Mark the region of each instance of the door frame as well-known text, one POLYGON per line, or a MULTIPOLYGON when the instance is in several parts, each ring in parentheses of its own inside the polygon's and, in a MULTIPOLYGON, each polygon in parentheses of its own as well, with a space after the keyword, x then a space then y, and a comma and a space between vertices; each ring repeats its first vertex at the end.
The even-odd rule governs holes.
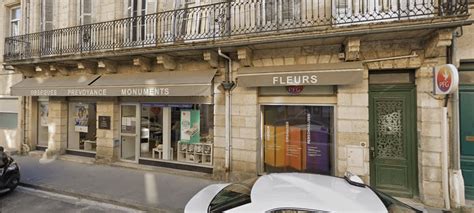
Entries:
MULTIPOLYGON (((412 161, 409 160, 409 166, 412 167, 412 176, 407 178, 413 179, 413 192, 412 196, 415 197, 419 196, 418 159, 418 150, 419 142, 418 144, 417 121, 418 123, 417 114, 417 102, 416 85, 412 84, 373 84, 369 86, 369 148, 369 152, 372 152, 371 148, 375 147, 375 143, 374 138, 375 131, 371 131, 374 126, 375 119, 373 115, 375 112, 372 106, 372 102, 371 95, 372 92, 395 91, 408 91, 412 92, 413 97, 411 107, 414 107, 412 115, 413 119, 409 124, 407 130, 410 132, 407 134, 413 134, 415 142, 411 144, 411 155, 412 161)), ((375 164, 373 163, 374 159, 370 153, 369 158, 370 171, 369 175, 370 179, 370 185, 375 187, 375 164)))
POLYGON ((140 110, 140 104, 138 103, 131 103, 123 102, 125 103, 120 103, 120 109, 119 113, 120 121, 120 128, 119 132, 120 138, 120 155, 119 160, 126 162, 138 163, 139 161, 139 156, 140 152, 139 148, 140 144, 140 124, 141 122, 140 117, 141 119, 140 110), (135 134, 123 133, 122 132, 122 106, 135 106, 136 108, 136 119, 137 121, 135 130, 135 134), (122 158, 122 136, 135 136, 135 160, 129 160, 122 158))

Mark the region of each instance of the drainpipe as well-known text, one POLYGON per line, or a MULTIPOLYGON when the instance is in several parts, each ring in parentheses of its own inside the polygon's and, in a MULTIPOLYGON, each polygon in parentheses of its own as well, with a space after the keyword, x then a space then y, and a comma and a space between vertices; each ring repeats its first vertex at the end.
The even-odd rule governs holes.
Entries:
POLYGON ((218 51, 218 55, 224 58, 228 61, 227 71, 225 75, 225 81, 221 84, 225 91, 225 143, 226 147, 225 148, 225 168, 226 172, 230 172, 231 168, 231 150, 232 146, 231 139, 232 134, 231 133, 231 123, 232 101, 232 94, 231 92, 235 84, 232 80, 232 59, 228 56, 222 53, 221 49, 219 47, 218 51))
MULTIPOLYGON (((464 185, 464 181, 460 165, 460 140, 459 109, 459 92, 457 91, 452 94, 451 103, 452 108, 451 137, 451 146, 450 148, 452 153, 451 158, 451 168, 449 172, 449 183, 450 197, 453 202, 453 207, 458 208, 465 205, 464 185)), ((448 49, 448 53, 447 57, 448 63, 452 64, 455 60, 456 38, 461 36, 454 32, 453 33, 452 40, 452 44, 448 49)))

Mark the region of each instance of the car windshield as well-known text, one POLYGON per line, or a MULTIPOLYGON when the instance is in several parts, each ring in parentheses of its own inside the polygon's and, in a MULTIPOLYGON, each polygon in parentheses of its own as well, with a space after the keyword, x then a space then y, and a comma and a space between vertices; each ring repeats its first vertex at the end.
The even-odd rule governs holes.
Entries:
POLYGON ((376 194, 383 203, 386 208, 387 208, 388 212, 389 213, 419 213, 423 212, 421 211, 401 202, 390 196, 380 191, 371 188, 376 194))
POLYGON ((250 196, 252 188, 258 177, 238 183, 230 184, 219 192, 214 198, 209 205, 208 212, 222 212, 229 209, 246 204, 251 202, 250 196))

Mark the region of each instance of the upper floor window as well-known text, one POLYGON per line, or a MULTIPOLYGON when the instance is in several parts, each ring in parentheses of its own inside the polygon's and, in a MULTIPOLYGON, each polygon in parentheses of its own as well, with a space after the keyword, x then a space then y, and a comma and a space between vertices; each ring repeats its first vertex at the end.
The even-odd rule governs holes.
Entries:
POLYGON ((18 7, 11 8, 10 13, 10 35, 12 36, 16 36, 20 34, 20 25, 21 13, 21 9, 18 5, 18 7))
POLYGON ((265 8, 264 13, 264 17, 267 22, 275 23, 276 22, 284 22, 298 20, 301 18, 301 0, 263 0, 264 8, 265 8))
POLYGON ((128 17, 144 16, 144 15, 156 13, 157 7, 157 0, 128 0, 127 3, 127 13, 128 17))
POLYGON ((53 22, 53 0, 42 0, 41 3, 41 29, 42 31, 46 31, 53 30, 54 27, 53 22))
POLYGON ((92 0, 79 0, 79 19, 80 25, 84 25, 91 24, 92 22, 92 0))

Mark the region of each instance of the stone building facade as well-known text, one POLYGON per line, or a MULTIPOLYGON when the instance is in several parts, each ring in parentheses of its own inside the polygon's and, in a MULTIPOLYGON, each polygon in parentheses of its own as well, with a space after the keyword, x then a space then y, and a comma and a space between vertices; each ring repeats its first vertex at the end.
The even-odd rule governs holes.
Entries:
MULTIPOLYGON (((10 87, 18 82, 22 80, 22 75, 18 73, 15 74, 13 69, 9 67, 0 66, 0 146, 3 146, 7 150, 12 152, 21 151, 21 142, 22 134, 19 130, 22 125, 21 121, 22 113, 20 109, 22 100, 20 97, 10 96, 10 87)), ((13 9, 18 8, 19 4, 18 2, 8 1, 0 1, 0 20, 3 20, 0 24, 2 33, 0 33, 0 51, 3 52, 4 46, 4 38, 12 35, 15 33, 12 29, 12 25, 17 26, 17 21, 13 21, 11 16, 13 9)), ((3 57, 0 57, 0 64, 4 64, 3 57)), ((12 18, 15 20, 16 16, 12 18)))
POLYGON ((443 147, 450 147, 449 134, 444 131, 452 123, 446 123, 445 107, 452 114, 452 106, 445 103, 445 95, 433 95, 433 68, 450 63, 451 54, 447 51, 453 43, 453 32, 472 23, 462 4, 449 15, 442 11, 430 11, 434 5, 426 5, 425 15, 363 20, 365 15, 332 16, 330 25, 304 21, 317 10, 307 9, 309 1, 290 0, 294 7, 272 19, 272 9, 259 1, 206 2, 198 1, 179 4, 174 1, 129 1, 137 3, 129 5, 124 1, 58 1, 16 1, 29 11, 22 15, 30 31, 24 31, 25 36, 6 39, 6 63, 25 76, 25 80, 12 87, 12 95, 25 96, 24 143, 33 148, 44 150, 48 157, 65 153, 94 157, 99 164, 121 161, 212 173, 217 179, 236 180, 272 172, 307 172, 342 176, 347 170, 357 174, 368 184, 395 195, 418 199, 429 206, 444 207, 461 202, 451 200, 442 175, 450 169, 442 164, 450 159, 442 157, 453 153, 443 147), (22 41, 31 44, 40 43, 40 50, 30 46, 22 49, 22 41), (41 11, 53 12, 53 21, 43 16, 41 11), (51 22, 52 31, 44 31, 46 22, 51 22), (82 8, 83 4, 90 4, 92 11, 82 8), (44 9, 45 2, 49 2, 53 9, 44 9), (225 12, 229 6, 234 12, 225 12))

